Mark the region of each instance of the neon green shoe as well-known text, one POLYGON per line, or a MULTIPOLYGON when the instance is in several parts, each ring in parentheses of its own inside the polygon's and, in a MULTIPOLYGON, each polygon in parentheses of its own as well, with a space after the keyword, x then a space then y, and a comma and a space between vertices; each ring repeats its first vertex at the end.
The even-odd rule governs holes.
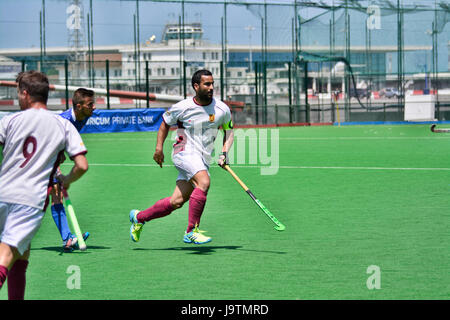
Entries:
POLYGON ((198 227, 196 227, 190 232, 185 234, 183 238, 184 243, 204 244, 209 242, 212 241, 212 237, 208 237, 202 234, 203 231, 199 230, 198 227))
POLYGON ((141 211, 137 210, 134 209, 130 211, 129 215, 130 221, 132 224, 130 228, 130 232, 131 240, 135 242, 138 242, 140 238, 140 236, 144 223, 139 223, 137 219, 137 214, 141 211))

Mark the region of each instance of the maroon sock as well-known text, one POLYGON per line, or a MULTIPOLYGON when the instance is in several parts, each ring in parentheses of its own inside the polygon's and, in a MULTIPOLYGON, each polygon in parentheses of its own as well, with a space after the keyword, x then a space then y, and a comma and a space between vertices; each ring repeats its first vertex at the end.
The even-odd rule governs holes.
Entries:
POLYGON ((8 300, 24 300, 26 281, 26 271, 28 264, 28 260, 17 260, 9 272, 8 279, 8 300))
POLYGON ((153 219, 160 218, 170 214, 174 209, 170 203, 170 197, 169 197, 158 200, 153 206, 143 211, 140 211, 137 215, 137 219, 139 223, 141 223, 149 221, 153 219))
POLYGON ((186 231, 188 233, 192 231, 196 227, 194 226, 199 226, 201 217, 204 209, 207 198, 207 192, 204 191, 198 188, 195 188, 192 193, 189 200, 189 210, 188 227, 186 231))
POLYGON ((8 268, 5 267, 0 265, 0 289, 1 289, 3 285, 6 281, 6 279, 8 275, 8 268))

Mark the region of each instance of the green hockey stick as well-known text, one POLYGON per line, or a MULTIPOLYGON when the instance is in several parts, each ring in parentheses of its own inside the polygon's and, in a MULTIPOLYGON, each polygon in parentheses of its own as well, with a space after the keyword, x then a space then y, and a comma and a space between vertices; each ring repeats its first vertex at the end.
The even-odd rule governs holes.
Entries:
POLYGON ((261 209, 271 220, 275 225, 275 230, 280 231, 284 231, 286 227, 266 208, 262 202, 255 197, 255 196, 245 184, 239 178, 229 166, 230 165, 225 165, 224 167, 233 177, 241 186, 252 199, 261 209))
POLYGON ((66 190, 62 188, 63 195, 65 199, 65 203, 67 208, 68 214, 68 216, 73 228, 79 244, 79 247, 81 251, 85 251, 87 248, 80 229, 77 218, 74 211, 72 203, 66 190))

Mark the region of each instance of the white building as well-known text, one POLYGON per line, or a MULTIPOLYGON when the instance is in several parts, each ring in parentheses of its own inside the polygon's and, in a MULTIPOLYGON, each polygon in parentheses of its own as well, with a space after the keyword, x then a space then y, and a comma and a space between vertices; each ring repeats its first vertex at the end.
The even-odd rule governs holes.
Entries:
POLYGON ((13 59, 5 57, 0 55, 0 80, 5 80, 13 78, 14 80, 17 75, 22 69, 22 63, 13 60, 13 59))
MULTIPOLYGON (((111 88, 135 91, 145 91, 147 83, 147 73, 150 92, 174 95, 183 95, 185 88, 187 95, 193 94, 189 80, 193 73, 200 68, 211 69, 216 81, 216 94, 220 95, 221 81, 226 92, 222 93, 226 97, 233 95, 255 95, 255 75, 253 63, 261 60, 261 47, 256 46, 228 44, 225 49, 221 44, 210 43, 202 39, 203 31, 201 24, 194 23, 181 27, 177 24, 166 25, 161 43, 153 42, 154 37, 139 45, 139 49, 132 45, 94 46, 93 64, 88 61, 76 64, 76 68, 82 68, 74 71, 74 66, 69 61, 69 69, 65 69, 64 60, 69 57, 70 51, 67 47, 46 48, 45 65, 40 65, 40 48, 12 49, 0 49, 0 55, 7 56, 12 67, 0 67, 0 75, 7 79, 14 79, 15 75, 22 67, 47 71, 51 81, 64 85, 67 71, 70 85, 106 87, 106 78, 109 71, 109 80, 111 88), (106 66, 106 60, 110 61, 108 71, 106 66), (226 67, 221 61, 227 61, 226 67), (80 75, 78 79, 74 78, 76 74, 80 75), (187 84, 182 81, 184 76, 187 84)), ((289 90, 288 61, 292 61, 292 46, 267 46, 266 51, 268 61, 277 62, 267 68, 265 90, 268 95, 287 96, 289 90)), ((339 78, 338 83, 331 83, 331 77, 327 78, 325 69, 319 72, 312 71, 308 74, 312 80, 309 89, 314 92, 330 92, 337 86, 342 86, 343 81, 339 78), (316 80, 325 75, 326 85, 319 88, 316 80)), ((381 74, 386 73, 387 64, 386 59, 388 53, 396 51, 397 46, 371 47, 371 56, 378 56, 375 72, 381 74)), ((363 66, 367 48, 363 46, 352 46, 351 51, 357 55, 354 68, 357 74, 357 67, 363 66)), ((311 46, 301 48, 309 52, 321 53, 329 51, 329 47, 311 46)), ((406 46, 404 51, 431 51, 431 46, 406 46)), ((264 78, 261 69, 258 75, 259 79, 264 78)), ((258 91, 262 92, 262 82, 260 82, 258 91)), ((336 48, 337 51, 342 51, 346 48, 336 48)), ((87 52, 87 47, 80 50, 87 52)))

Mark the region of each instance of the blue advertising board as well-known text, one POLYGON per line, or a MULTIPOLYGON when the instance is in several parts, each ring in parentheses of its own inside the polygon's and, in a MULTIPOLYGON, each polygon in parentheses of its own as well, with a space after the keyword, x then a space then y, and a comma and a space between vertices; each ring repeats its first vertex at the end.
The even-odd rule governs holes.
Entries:
POLYGON ((93 113, 80 133, 96 133, 119 132, 153 131, 157 131, 162 121, 162 116, 166 109, 137 109, 115 110, 100 110, 96 109, 93 113))

